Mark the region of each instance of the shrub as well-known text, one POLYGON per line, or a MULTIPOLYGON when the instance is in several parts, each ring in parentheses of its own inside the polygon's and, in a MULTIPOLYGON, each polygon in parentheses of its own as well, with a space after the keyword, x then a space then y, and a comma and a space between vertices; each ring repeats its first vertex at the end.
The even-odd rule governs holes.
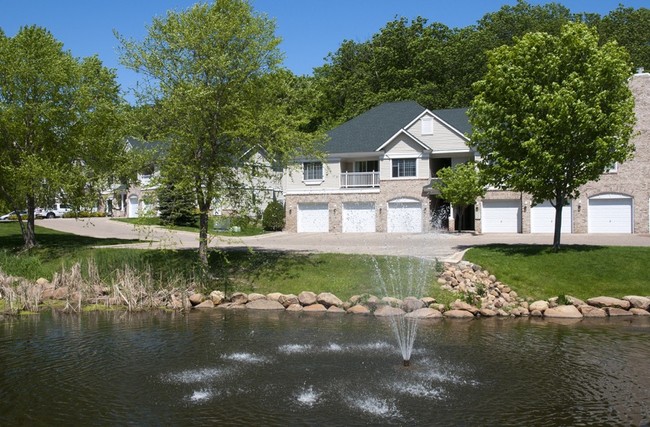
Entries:
POLYGON ((276 200, 274 200, 268 204, 264 211, 262 223, 264 230, 269 231, 280 231, 284 228, 285 222, 285 210, 283 204, 276 200))

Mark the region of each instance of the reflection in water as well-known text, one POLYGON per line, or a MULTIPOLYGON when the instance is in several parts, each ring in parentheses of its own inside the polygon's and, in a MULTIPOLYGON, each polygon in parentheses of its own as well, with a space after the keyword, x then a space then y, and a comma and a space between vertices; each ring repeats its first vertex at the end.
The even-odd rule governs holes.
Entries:
POLYGON ((0 425, 50 424, 184 424, 190 418, 193 424, 252 424, 275 425, 370 424, 559 425, 604 424, 642 425, 650 423, 650 392, 646 384, 650 371, 650 319, 632 318, 622 322, 605 320, 567 325, 527 319, 485 319, 469 322, 421 321, 412 357, 415 362, 408 370, 395 363, 396 348, 389 323, 366 317, 278 313, 213 311, 197 313, 92 313, 79 316, 55 313, 0 322, 0 425))

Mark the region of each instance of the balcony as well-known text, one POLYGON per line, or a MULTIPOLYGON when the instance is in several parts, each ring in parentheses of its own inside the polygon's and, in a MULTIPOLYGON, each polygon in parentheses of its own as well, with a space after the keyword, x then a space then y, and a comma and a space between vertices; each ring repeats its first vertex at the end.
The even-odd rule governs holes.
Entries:
POLYGON ((341 188, 376 188, 380 186, 380 172, 342 172, 340 176, 340 182, 341 188))

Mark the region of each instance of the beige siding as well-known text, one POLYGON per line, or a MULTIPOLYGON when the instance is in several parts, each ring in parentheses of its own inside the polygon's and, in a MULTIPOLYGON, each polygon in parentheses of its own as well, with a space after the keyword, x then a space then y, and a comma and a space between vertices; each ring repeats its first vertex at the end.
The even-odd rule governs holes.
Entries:
POLYGON ((303 179, 303 174, 302 163, 296 165, 289 170, 285 170, 284 177, 285 188, 286 192, 299 191, 323 191, 337 189, 340 187, 340 174, 341 170, 339 161, 331 161, 327 163, 323 163, 323 182, 305 183, 303 179))
POLYGON ((434 152, 441 151, 470 151, 469 147, 465 144, 465 140, 459 135, 434 118, 433 125, 433 135, 422 135, 422 123, 421 119, 416 121, 408 128, 406 130, 420 140, 429 146, 434 152))

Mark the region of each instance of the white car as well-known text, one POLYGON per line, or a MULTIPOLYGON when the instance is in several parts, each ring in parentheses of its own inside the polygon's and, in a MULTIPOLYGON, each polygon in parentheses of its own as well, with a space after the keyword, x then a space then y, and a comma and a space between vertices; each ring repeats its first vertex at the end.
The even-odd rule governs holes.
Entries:
POLYGON ((60 203, 55 203, 52 207, 46 208, 35 208, 35 217, 41 217, 49 219, 54 218, 58 218, 63 217, 64 214, 73 211, 69 205, 60 203))
MULTIPOLYGON (((7 221, 11 218, 15 216, 16 216, 16 211, 13 211, 4 215, 0 216, 0 221, 7 221)), ((20 214, 23 219, 26 219, 27 217, 27 211, 20 211, 20 214)))

